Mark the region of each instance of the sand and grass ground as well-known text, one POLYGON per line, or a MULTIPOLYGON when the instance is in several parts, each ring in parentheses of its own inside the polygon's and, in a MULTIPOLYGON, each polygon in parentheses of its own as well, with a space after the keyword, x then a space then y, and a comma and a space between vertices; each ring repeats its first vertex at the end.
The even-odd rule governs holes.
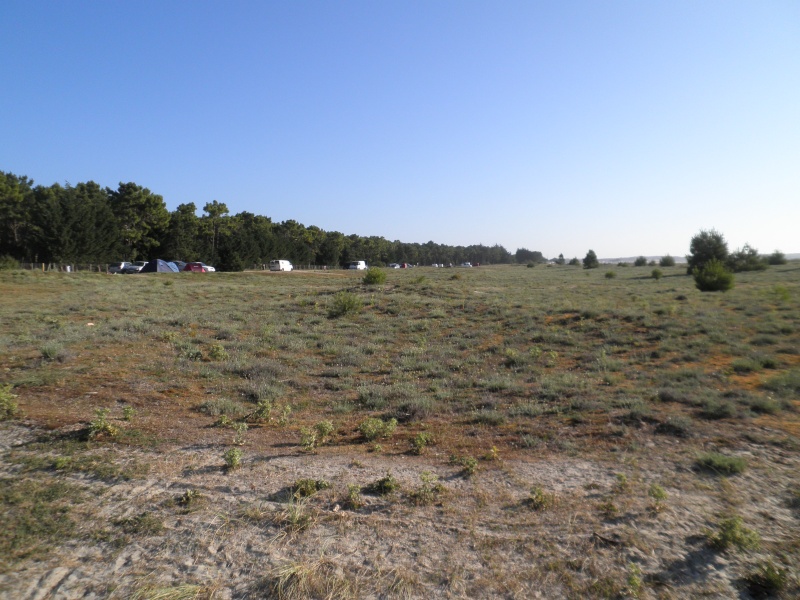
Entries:
POLYGON ((660 281, 649 277, 653 268, 502 267, 389 271, 384 285, 364 286, 358 272, 142 275, 0 272, 0 405, 19 410, 0 424, 0 598, 661 598, 797 596, 800 545, 800 264, 795 263, 741 276, 728 294, 699 293, 682 267, 666 268, 660 281))

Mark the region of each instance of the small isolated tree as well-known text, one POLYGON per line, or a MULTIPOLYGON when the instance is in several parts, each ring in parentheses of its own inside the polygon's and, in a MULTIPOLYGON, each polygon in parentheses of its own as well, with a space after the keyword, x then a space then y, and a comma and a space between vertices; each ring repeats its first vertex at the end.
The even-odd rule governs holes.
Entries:
POLYGON ((583 267, 586 269, 599 268, 599 262, 596 253, 590 249, 583 260, 583 267))
POLYGON ((787 263, 786 256, 781 251, 775 250, 767 259, 768 265, 782 265, 787 263))
POLYGON ((733 288, 734 284, 734 276, 725 266, 723 262, 716 259, 712 258, 701 267, 697 267, 693 272, 696 287, 701 291, 705 292, 712 291, 727 291, 733 288))
POLYGON ((568 264, 571 266, 576 266, 580 265, 580 262, 578 258, 577 257, 573 257, 569 262, 568 264))
POLYGON ((642 256, 640 256, 635 259, 634 264, 635 267, 647 266, 648 261, 646 257, 642 256))
POLYGON ((757 249, 750 247, 747 243, 740 249, 738 249, 728 257, 727 267, 734 272, 755 271, 765 270, 768 267, 766 261, 759 256, 757 249))
POLYGON ((651 277, 656 280, 658 280, 662 278, 663 277, 663 273, 660 269, 656 268, 654 269, 653 269, 651 273, 651 277))
POLYGON ((559 254, 558 258, 556 258, 554 262, 559 265, 563 265, 567 262, 566 261, 564 257, 563 254, 559 254))
POLYGON ((694 274, 696 268, 702 269, 709 260, 715 259, 723 264, 727 261, 729 252, 724 236, 720 233, 713 229, 711 230, 703 230, 692 238, 690 245, 690 253, 687 257, 687 273, 694 274))
POLYGON ((661 267, 671 267, 675 266, 675 259, 670 255, 666 255, 660 258, 659 265, 661 267))

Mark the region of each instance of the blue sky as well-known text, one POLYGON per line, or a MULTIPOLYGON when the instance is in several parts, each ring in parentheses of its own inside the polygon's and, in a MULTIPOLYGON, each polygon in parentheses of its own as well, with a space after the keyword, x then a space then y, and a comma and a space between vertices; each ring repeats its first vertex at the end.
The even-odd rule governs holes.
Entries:
POLYGON ((224 2, 197 1, 57 2, 5 0, 1 4, 0 170, 32 177, 38 185, 93 180, 106 187, 131 180, 163 196, 170 210, 183 203, 225 202, 232 213, 246 211, 337 231, 419 242, 502 244, 513 253, 519 247, 581 258, 590 247, 601 257, 687 253, 691 236, 702 229, 717 228, 733 249, 748 242, 762 251, 800 252, 800 3, 793 1, 476 1, 463 0, 224 2))

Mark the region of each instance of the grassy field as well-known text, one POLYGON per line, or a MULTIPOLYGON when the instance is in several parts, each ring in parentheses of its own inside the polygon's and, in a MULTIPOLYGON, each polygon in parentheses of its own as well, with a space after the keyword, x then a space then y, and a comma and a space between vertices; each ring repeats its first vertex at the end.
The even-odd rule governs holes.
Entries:
POLYGON ((730 293, 700 293, 683 267, 665 268, 657 281, 648 267, 501 267, 389 270, 386 284, 367 286, 356 271, 121 276, 0 271, 0 469, 0 595, 23 599, 44 591, 56 597, 173 598, 446 598, 653 598, 797 596, 800 552, 800 263, 739 275, 730 293))

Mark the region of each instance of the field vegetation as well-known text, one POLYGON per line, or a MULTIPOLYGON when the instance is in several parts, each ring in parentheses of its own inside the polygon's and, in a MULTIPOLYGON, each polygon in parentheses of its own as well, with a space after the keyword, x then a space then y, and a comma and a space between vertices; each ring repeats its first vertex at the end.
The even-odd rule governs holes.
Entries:
POLYGON ((764 593, 797 597, 800 544, 800 264, 790 261, 736 274, 736 286, 725 293, 702 293, 683 265, 661 261, 656 278, 649 268, 584 269, 567 265, 373 271, 369 279, 357 272, 233 273, 131 276, 0 271, 0 594, 10 597, 203 598, 532 598, 638 598, 755 597, 764 593))

